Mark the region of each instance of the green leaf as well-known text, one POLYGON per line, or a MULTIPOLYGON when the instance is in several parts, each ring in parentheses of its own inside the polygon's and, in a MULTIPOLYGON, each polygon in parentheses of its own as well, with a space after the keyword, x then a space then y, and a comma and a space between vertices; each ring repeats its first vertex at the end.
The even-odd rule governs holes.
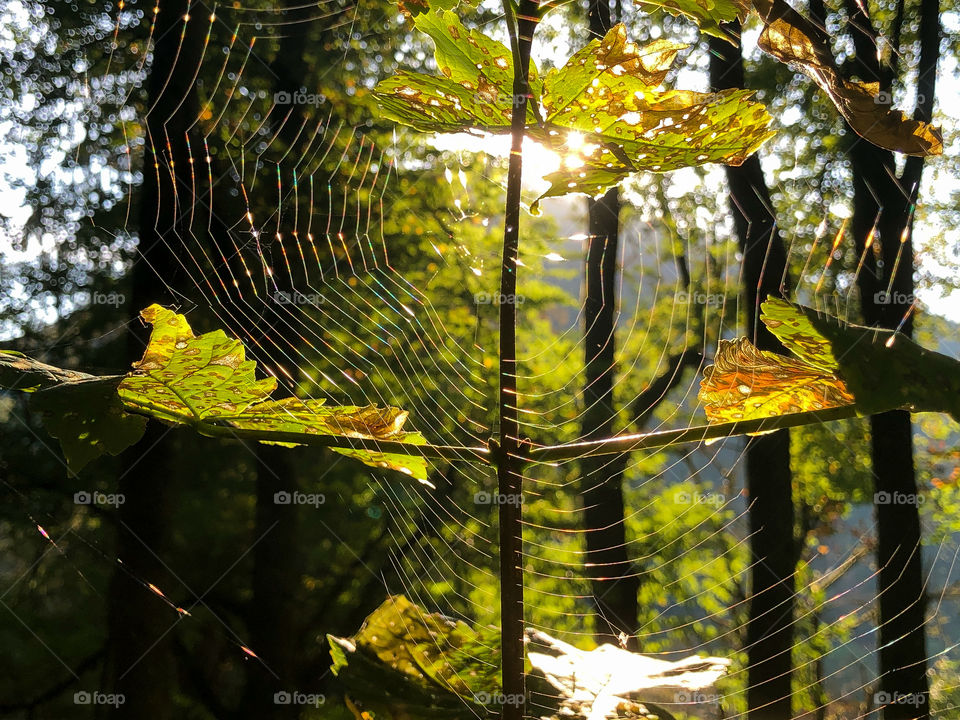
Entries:
POLYGON ((761 320, 764 324, 785 347, 806 363, 829 373, 836 373, 840 367, 835 355, 830 341, 817 330, 801 308, 779 298, 769 298, 761 304, 761 320))
POLYGON ((514 69, 511 51, 501 43, 474 29, 467 29, 452 11, 426 13, 415 20, 415 26, 430 37, 436 43, 435 59, 441 75, 457 83, 481 92, 488 88, 511 89, 514 79, 514 69))
POLYGON ((409 72, 401 72, 377 84, 376 97, 382 116, 422 132, 454 133, 471 130, 495 133, 508 132, 512 110, 512 95, 499 88, 488 89, 483 96, 475 89, 466 87, 444 78, 409 72))
POLYGON ((960 422, 960 361, 920 346, 909 338, 892 330, 871 328, 842 322, 834 317, 805 306, 794 306, 782 300, 770 298, 763 303, 761 319, 782 342, 801 357, 823 365, 835 362, 837 371, 855 398, 858 411, 862 414, 873 414, 902 408, 911 412, 945 412, 960 422), (824 344, 829 344, 829 355, 819 349, 824 344))
POLYGON ((641 49, 628 42, 624 25, 613 27, 603 39, 594 39, 563 67, 550 73, 544 82, 545 115, 550 121, 545 129, 533 128, 529 135, 564 156, 564 168, 545 177, 552 185, 540 198, 580 192, 597 197, 635 171, 663 172, 715 162, 739 165, 775 133, 767 129, 771 120, 763 105, 750 101, 753 91, 729 90, 708 94, 689 91, 656 89, 682 45, 659 40, 641 49), (577 134, 578 151, 570 153, 571 131, 577 134))
MULTIPOLYGON (((291 398, 274 401, 268 399, 277 385, 275 378, 255 379, 255 362, 246 359, 243 344, 219 330, 195 336, 185 317, 158 305, 153 305, 141 312, 142 318, 154 326, 143 359, 134 364, 134 371, 120 382, 118 393, 126 407, 169 423, 189 425, 208 433, 211 426, 272 432, 289 432, 301 435, 326 435, 424 444, 424 438, 418 434, 402 432, 408 413, 393 407, 326 407, 323 400, 291 398)), ((422 481, 426 481, 426 463, 421 456, 387 455, 359 449, 336 450, 370 465, 400 470, 422 481)))
POLYGON ((461 621, 426 612, 402 596, 391 596, 368 617, 358 633, 349 639, 328 635, 333 661, 332 669, 349 694, 351 701, 373 712, 376 717, 401 718, 437 717, 473 719, 481 710, 484 697, 499 694, 499 631, 492 627, 473 628, 461 621))
MULTIPOLYGON (((383 116, 421 131, 458 132, 472 129, 491 132, 509 132, 512 114, 514 65, 511 52, 506 46, 476 30, 467 30, 453 12, 428 12, 415 17, 414 25, 434 41, 436 63, 441 73, 440 77, 408 72, 402 72, 379 83, 374 93, 383 116)), ((531 63, 530 83, 532 96, 538 97, 541 89, 535 66, 531 63)), ((534 109, 528 105, 528 121, 535 122, 534 109)))
POLYGON ((906 117, 901 111, 890 108, 879 100, 879 84, 857 82, 845 79, 837 65, 830 47, 830 39, 826 32, 795 10, 784 0, 754 0, 753 4, 765 25, 757 43, 762 49, 780 61, 797 67, 818 85, 857 134, 879 147, 911 155, 925 156, 942 154, 942 134, 938 127, 906 117))
POLYGON ((154 326, 143 358, 133 364, 134 372, 123 379, 118 389, 119 395, 127 407, 170 423, 193 424, 200 420, 226 416, 238 416, 254 404, 266 400, 277 385, 275 378, 255 379, 255 361, 246 360, 244 347, 240 341, 228 337, 221 329, 196 337, 184 316, 157 305, 153 305, 141 312, 141 318, 154 326))
MULTIPOLYGON (((565 124, 562 119, 584 111, 584 100, 592 101, 594 94, 606 94, 599 88, 601 82, 606 86, 610 80, 625 77, 637 82, 641 88, 654 87, 663 82, 679 51, 686 48, 686 44, 665 40, 657 40, 642 48, 628 41, 625 26, 621 23, 610 30, 602 39, 596 38, 572 56, 562 68, 550 70, 544 80, 542 101, 548 110, 546 120, 565 124)), ((617 110, 629 110, 618 106, 617 110)))
MULTIPOLYGON (((324 434, 365 439, 393 440, 418 445, 426 444, 426 439, 419 433, 401 432, 409 413, 393 407, 380 408, 376 406, 347 406, 325 407, 323 399, 305 400, 298 398, 286 398, 278 401, 261 402, 242 414, 221 416, 220 420, 240 429, 277 431, 309 435, 324 434)), ((425 457, 373 452, 361 449, 329 448, 334 451, 376 467, 395 470, 412 476, 421 481, 426 482, 428 468, 425 457)))
MULTIPOLYGON (((428 468, 425 457, 413 455, 404 455, 393 453, 382 453, 361 449, 331 448, 331 450, 348 457, 359 460, 373 467, 395 470, 411 476, 432 488, 435 486, 427 480, 428 468)), ((419 433, 406 433, 403 438, 403 442, 416 445, 426 444, 425 438, 419 433)))
POLYGON ((751 6, 749 0, 635 0, 636 4, 649 11, 662 8, 675 17, 683 15, 694 20, 699 26, 702 32, 734 43, 737 41, 721 28, 720 23, 737 20, 744 21, 749 13, 751 6))
POLYGON ((116 455, 140 440, 144 433, 148 418, 126 412, 117 392, 120 378, 96 378, 64 383, 34 393, 32 404, 44 414, 44 425, 51 436, 58 438, 69 468, 75 474, 91 461, 104 454, 116 455))
MULTIPOLYGON (((771 119, 762 105, 751 101, 752 91, 732 90, 708 94, 689 91, 658 89, 683 45, 661 39, 641 48, 628 41, 625 27, 621 23, 577 52, 562 68, 551 70, 541 82, 532 70, 526 135, 563 157, 564 168, 547 176, 552 186, 542 197, 558 196, 579 191, 596 197, 637 171, 664 172, 711 162, 740 164, 773 134, 768 128, 771 119)), ((374 93, 384 116, 422 131, 509 133, 512 109, 513 64, 508 48, 474 30, 466 30, 453 13, 428 13, 418 17, 415 25, 433 38, 437 48, 436 56, 442 77, 403 72, 380 83, 374 93)))

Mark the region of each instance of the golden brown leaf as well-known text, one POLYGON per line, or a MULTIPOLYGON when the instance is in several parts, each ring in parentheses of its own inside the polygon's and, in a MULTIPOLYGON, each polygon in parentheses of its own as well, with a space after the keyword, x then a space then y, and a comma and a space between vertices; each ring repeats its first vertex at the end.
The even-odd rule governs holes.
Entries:
POLYGON ((857 82, 845 79, 840 72, 829 46, 829 38, 824 31, 794 9, 784 0, 754 0, 754 6, 765 25, 758 42, 760 48, 783 62, 797 66, 825 92, 853 130, 859 135, 874 144, 889 150, 920 156, 941 154, 943 149, 941 131, 937 127, 908 117, 901 111, 890 108, 879 99, 879 84, 857 82))
POLYGON ((710 422, 728 422, 769 417, 790 413, 819 410, 853 404, 854 398, 842 380, 837 375, 812 366, 802 361, 758 349, 746 337, 734 341, 720 340, 714 364, 705 369, 699 396, 710 422))

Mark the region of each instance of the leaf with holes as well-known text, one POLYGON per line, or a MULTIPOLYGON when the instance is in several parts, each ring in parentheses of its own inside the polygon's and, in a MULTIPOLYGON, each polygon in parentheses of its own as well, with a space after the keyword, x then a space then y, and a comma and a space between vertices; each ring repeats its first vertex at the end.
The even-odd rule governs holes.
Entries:
MULTIPOLYGON (((134 371, 123 379, 118 388, 119 396, 127 408, 172 424, 191 425, 203 433, 210 425, 268 432, 287 432, 305 436, 324 435, 424 444, 423 436, 401 430, 409 414, 394 407, 326 407, 323 400, 291 398, 274 401, 268 400, 277 383, 274 378, 255 379, 255 361, 246 360, 243 344, 219 330, 195 336, 185 317, 154 304, 140 314, 153 328, 143 359, 134 364, 134 371)), ((423 457, 376 453, 361 449, 330 448, 373 466, 399 470, 425 482, 427 470, 423 457)))
MULTIPOLYGON (((544 176, 552 185, 539 199, 579 192, 597 197, 633 173, 640 171, 664 172, 711 163, 739 165, 774 134, 767 128, 771 119, 762 106, 749 100, 753 92, 736 90, 707 94, 688 91, 666 91, 649 93, 630 88, 627 81, 614 91, 623 94, 610 100, 614 103, 622 101, 631 109, 615 118, 601 101, 590 118, 578 117, 568 129, 585 135, 579 153, 566 152, 562 169, 544 176), (585 121, 600 121, 589 130, 585 121)), ((555 141, 547 146, 559 146, 555 141)))
POLYGON ((676 17, 682 15, 692 19, 699 25, 701 32, 734 42, 730 35, 721 28, 720 23, 729 22, 736 20, 744 21, 749 13, 751 6, 749 0, 635 0, 636 4, 648 11, 663 9, 676 17))
MULTIPOLYGON (((469 130, 509 133, 513 104, 513 56, 507 47, 478 31, 465 28, 453 12, 424 12, 415 18, 414 25, 434 41, 436 63, 441 73, 440 77, 410 72, 402 72, 379 83, 374 93, 383 116, 423 132, 457 132, 469 130)), ((530 84, 532 96, 539 97, 541 85, 535 67, 531 64, 530 84)), ((528 104, 528 122, 536 122, 533 106, 528 104)))
POLYGON ((564 156, 564 168, 545 177, 552 185, 542 198, 579 191, 595 197, 636 171, 662 172, 714 162, 739 165, 774 134, 768 129, 771 119, 762 104, 750 101, 752 91, 730 90, 708 94, 690 91, 657 89, 681 45, 659 40, 641 49, 628 41, 623 24, 613 27, 603 39, 594 39, 561 68, 550 72, 544 80, 543 103, 548 124, 544 130, 534 128, 529 134, 564 156), (571 137, 577 140, 572 148, 571 137))
MULTIPOLYGON (((542 198, 580 192, 596 197, 636 171, 662 172, 714 162, 740 164, 773 134, 769 129, 770 117, 762 105, 751 100, 751 91, 730 90, 709 94, 659 88, 683 44, 659 39, 642 48, 628 41, 625 27, 621 23, 577 52, 562 68, 551 70, 541 81, 534 68, 531 78, 527 136, 563 157, 563 168, 545 177, 552 184, 542 198)), ((383 115, 422 131, 509 133, 512 109, 512 62, 507 48, 476 31, 467 31, 452 13, 424 13, 414 22, 436 42, 436 58, 443 77, 404 72, 378 84, 375 94, 383 115)))

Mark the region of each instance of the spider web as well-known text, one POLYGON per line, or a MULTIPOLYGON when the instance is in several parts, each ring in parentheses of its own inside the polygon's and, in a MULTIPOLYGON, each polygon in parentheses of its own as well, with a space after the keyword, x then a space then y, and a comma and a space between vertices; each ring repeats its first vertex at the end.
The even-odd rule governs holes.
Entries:
MULTIPOLYGON (((497 302, 518 302, 518 397, 522 435, 536 446, 577 442, 593 408, 583 401, 585 219, 581 201, 545 201, 554 218, 524 219, 517 298, 498 298, 503 162, 477 151, 477 140, 454 150, 370 122, 369 87, 421 51, 408 37, 394 48, 378 43, 374 8, 332 0, 283 8, 194 6, 177 23, 161 23, 158 12, 131 2, 114 10, 110 57, 81 104, 81 118, 144 107, 145 135, 132 120, 118 124, 125 139, 108 182, 121 221, 96 227, 121 245, 139 240, 139 261, 152 265, 167 292, 164 302, 242 339, 261 370, 277 378, 284 391, 341 405, 392 405, 410 412, 409 426, 437 445, 484 447, 497 433, 497 302), (151 72, 147 48, 161 46, 157 28, 178 38, 162 93, 143 106, 140 88, 151 72), (295 87, 280 60, 301 35, 323 39, 325 69, 309 68, 295 87), (157 206, 137 208, 136 195, 152 174, 157 206), (151 220, 158 247, 144 247, 137 212, 151 220), (118 39, 148 25, 137 53, 118 39), (171 103, 170 87, 183 90, 171 103)), ((635 643, 645 655, 672 661, 693 654, 730 657, 732 669, 706 704, 721 704, 729 717, 745 717, 746 647, 750 565, 749 500, 744 493, 745 442, 733 438, 708 445, 687 445, 607 456, 595 473, 598 483, 623 481, 625 549, 641 603, 635 643)), ((697 400, 698 382, 718 339, 740 335, 742 269, 724 198, 715 194, 716 171, 688 172, 667 179, 642 177, 628 186, 619 250, 615 318, 616 365, 610 423, 616 433, 693 427, 705 422, 697 400), (652 398, 648 389, 662 376, 672 380, 652 398), (697 361, 675 366, 683 351, 698 352, 697 361)), ((382 593, 402 593, 423 608, 486 624, 498 624, 497 504, 521 499, 497 497, 495 472, 479 460, 431 463, 430 487, 386 471, 363 469, 370 487, 367 513, 388 539, 390 576, 374 577, 382 593)), ((798 632, 794 692, 812 708, 866 717, 863 700, 876 688, 876 569, 862 549, 872 541, 873 523, 861 502, 858 513, 819 535, 798 562, 795 596, 798 632)), ((591 647, 595 629, 592 581, 610 579, 609 567, 584 565, 588 532, 581 527, 584 457, 527 466, 523 479, 523 547, 527 626, 578 646, 591 647)), ((844 221, 828 208, 812 241, 807 227, 785 229, 791 274, 798 276, 798 298, 845 316, 856 305, 854 276, 864 261, 841 254, 844 221)), ((932 627, 947 614, 957 548, 955 538, 927 524, 924 554, 932 627)), ((803 448, 831 444, 823 465, 856 466, 864 447, 865 426, 851 422, 848 432, 832 426, 801 431, 803 448)), ((258 657, 237 625, 202 614, 187 620, 205 625, 247 656, 258 657)), ((180 616, 195 609, 187 587, 157 587, 149 577, 135 577, 180 616)), ((88 584, 83 563, 66 551, 44 515, 31 511, 31 523, 88 584)), ((932 641, 928 661, 956 661, 955 645, 947 628, 932 641)), ((324 477, 352 462, 338 457, 319 471, 310 492, 324 492, 324 477)), ((86 532, 70 534, 110 564, 116 559, 86 532)), ((344 544, 360 575, 371 572, 358 549, 344 544)), ((683 713, 688 701, 676 698, 666 709, 683 713)), ((922 460, 952 471, 932 452, 922 460)), ((74 168, 84 163, 81 142, 75 147, 74 168)), ((345 543, 323 519, 334 546, 345 543)))

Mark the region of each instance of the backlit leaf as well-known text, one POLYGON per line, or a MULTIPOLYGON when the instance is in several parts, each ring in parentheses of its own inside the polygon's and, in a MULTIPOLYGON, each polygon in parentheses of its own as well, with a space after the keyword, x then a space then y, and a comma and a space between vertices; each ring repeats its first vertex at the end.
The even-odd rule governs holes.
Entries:
POLYGON ((649 11, 662 8, 674 16, 684 15, 694 20, 699 25, 701 32, 731 41, 730 35, 720 27, 720 23, 736 20, 745 20, 750 10, 750 0, 635 0, 636 4, 649 11))
POLYGON ((815 82, 827 95, 855 132, 872 143, 881 147, 911 155, 937 155, 942 153, 942 136, 939 128, 907 117, 901 111, 889 108, 887 103, 880 102, 878 83, 863 83, 845 79, 838 68, 829 45, 829 36, 812 22, 792 8, 785 0, 754 0, 754 6, 765 24, 758 43, 761 48, 782 62, 796 66, 815 82))
POLYGON ((915 412, 945 412, 960 420, 960 361, 921 347, 908 338, 892 331, 847 324, 829 315, 776 298, 769 298, 761 304, 761 321, 797 358, 791 358, 758 349, 745 337, 735 341, 720 340, 714 364, 705 370, 699 397, 711 422, 728 422, 855 405, 857 414, 868 415, 899 409, 915 412))
MULTIPOLYGON (((457 132, 470 129, 492 132, 509 132, 513 103, 513 56, 506 46, 476 30, 467 30, 453 12, 428 12, 415 17, 414 25, 435 42, 435 57, 441 77, 402 71, 378 84, 375 94, 383 116, 422 131, 457 132)), ((541 86, 535 67, 531 62, 531 93, 539 97, 541 86)), ((533 108, 528 106, 528 122, 535 122, 533 108)))
POLYGON ((255 361, 246 360, 244 347, 240 341, 228 337, 221 329, 196 337, 184 316, 156 304, 141 312, 141 318, 154 326, 143 358, 133 364, 134 371, 119 384, 119 396, 129 408, 152 415, 167 422, 191 424, 198 420, 220 416, 237 416, 255 403, 265 401, 277 385, 275 378, 255 379, 255 361))
MULTIPOLYGON (((740 164, 773 134, 768 128, 771 119, 762 105, 751 101, 750 91, 730 90, 708 94, 689 91, 658 89, 683 45, 660 39, 642 48, 628 41, 625 27, 621 23, 577 52, 562 68, 551 70, 542 81, 532 70, 526 135, 563 157, 563 168, 545 177, 552 185, 542 198, 580 192, 596 196, 638 170, 662 172, 713 162, 740 164)), ((467 31, 452 12, 423 14, 416 19, 417 26, 435 40, 441 77, 403 72, 380 83, 374 93, 385 116, 422 131, 450 132, 465 131, 509 133, 512 109, 513 64, 508 48, 473 30, 467 31)))
MULTIPOLYGON (((960 422, 960 361, 920 346, 909 338, 886 329, 879 329, 844 323, 832 316, 808 307, 790 304, 782 300, 770 298, 763 303, 761 319, 783 343, 799 354, 806 352, 814 344, 828 344, 840 375, 855 398, 858 410, 863 414, 872 414, 894 409, 904 409, 913 412, 945 412, 960 422)), ((824 354, 819 354, 808 359, 822 361, 824 354)))
POLYGON ((477 90, 463 86, 448 79, 416 73, 403 71, 377 84, 376 95, 381 114, 385 117, 423 132, 435 132, 448 133, 470 130, 495 133, 508 132, 512 110, 512 95, 501 88, 489 88, 486 96, 482 96, 477 90))
POLYGON ((714 363, 705 369, 699 396, 710 422, 733 422, 854 404, 854 398, 840 378, 835 374, 799 360, 758 349, 746 337, 735 341, 720 340, 714 363))
MULTIPOLYGON (((185 317, 154 304, 140 314, 153 328, 143 359, 134 364, 134 372, 124 378, 117 389, 126 408, 175 424, 188 424, 203 432, 204 423, 241 429, 394 441, 424 444, 423 436, 401 430, 408 414, 396 408, 360 407, 353 406, 327 407, 322 399, 289 398, 273 401, 268 398, 277 385, 275 378, 255 379, 255 361, 247 360, 242 343, 218 330, 195 336, 185 317)), ((375 453, 360 449, 330 448, 373 466, 400 470, 422 481, 426 480, 426 464, 422 457, 375 453)))
POLYGON ((804 313, 801 308, 779 298, 769 298, 761 304, 761 321, 781 343, 803 361, 820 369, 825 372, 835 373, 839 371, 839 364, 835 356, 830 341, 818 330, 804 313))
MULTIPOLYGON (((312 435, 323 434, 357 438, 398 441, 419 445, 427 442, 420 433, 403 432, 402 428, 408 416, 407 412, 394 407, 360 406, 346 406, 326 407, 322 399, 285 398, 281 400, 264 402, 237 416, 225 416, 220 418, 234 427, 253 430, 269 430, 312 435)), ((424 457, 374 452, 362 449, 329 448, 334 451, 361 461, 371 466, 399 471, 426 482, 428 467, 424 457)))
POLYGON ((616 78, 629 77, 643 87, 661 85, 678 52, 688 45, 665 40, 657 40, 642 48, 628 41, 625 26, 619 23, 601 39, 596 37, 570 58, 564 66, 550 70, 544 79, 542 102, 547 109, 546 121, 561 121, 566 116, 582 112, 581 106, 596 89, 601 81, 616 78))

